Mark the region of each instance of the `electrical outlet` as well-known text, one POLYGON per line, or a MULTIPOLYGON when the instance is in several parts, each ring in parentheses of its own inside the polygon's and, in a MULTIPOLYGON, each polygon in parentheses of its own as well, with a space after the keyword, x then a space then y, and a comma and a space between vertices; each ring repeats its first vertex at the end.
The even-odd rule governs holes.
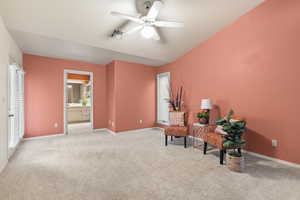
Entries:
POLYGON ((139 123, 142 124, 143 122, 143 120, 139 120, 139 123))
POLYGON ((278 145, 278 141, 273 139, 272 142, 272 147, 277 147, 278 145))
POLYGON ((57 128, 58 128, 58 123, 54 123, 54 127, 57 128))
POLYGON ((113 128, 114 126, 114 122, 112 120, 111 125, 113 128))

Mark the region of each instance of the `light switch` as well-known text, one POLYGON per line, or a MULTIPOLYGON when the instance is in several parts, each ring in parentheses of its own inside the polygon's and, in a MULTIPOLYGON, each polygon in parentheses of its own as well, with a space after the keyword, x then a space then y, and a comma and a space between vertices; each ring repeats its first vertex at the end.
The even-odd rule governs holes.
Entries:
POLYGON ((272 142, 272 147, 277 147, 278 145, 278 141, 273 139, 272 142))

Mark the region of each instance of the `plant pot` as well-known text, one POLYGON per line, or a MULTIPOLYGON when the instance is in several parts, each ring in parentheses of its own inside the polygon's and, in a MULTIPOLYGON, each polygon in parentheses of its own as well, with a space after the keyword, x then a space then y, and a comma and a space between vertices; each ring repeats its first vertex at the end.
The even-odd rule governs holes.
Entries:
POLYGON ((239 157, 231 155, 230 154, 229 152, 226 156, 226 164, 229 170, 230 169, 232 171, 239 172, 243 172, 245 168, 245 164, 244 157, 242 156, 239 157))
POLYGON ((204 125, 208 124, 208 120, 205 118, 198 118, 199 122, 199 123, 204 125))

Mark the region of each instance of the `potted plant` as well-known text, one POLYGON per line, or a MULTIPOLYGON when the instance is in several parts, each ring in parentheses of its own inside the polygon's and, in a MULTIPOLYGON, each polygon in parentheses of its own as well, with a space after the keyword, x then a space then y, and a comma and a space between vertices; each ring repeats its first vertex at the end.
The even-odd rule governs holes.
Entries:
POLYGON ((197 112, 197 117, 199 121, 200 124, 204 125, 208 125, 209 121, 209 110, 201 110, 198 114, 197 112))
POLYGON ((85 106, 88 104, 88 100, 85 98, 83 99, 82 100, 82 105, 85 106))
POLYGON ((246 127, 246 123, 244 120, 238 119, 233 119, 234 111, 230 110, 228 114, 225 118, 217 120, 216 119, 216 123, 224 132, 228 133, 222 137, 226 138, 225 139, 225 143, 224 141, 223 145, 225 149, 230 149, 230 151, 226 157, 226 164, 230 170, 239 172, 243 172, 245 164, 244 163, 244 158, 241 153, 240 149, 246 144, 245 140, 242 139, 242 135, 245 133, 246 127))
MULTIPOLYGON (((169 87, 169 91, 170 97, 167 99, 166 99, 169 104, 169 125, 174 126, 181 126, 181 127, 185 126, 186 114, 184 111, 184 104, 183 100, 184 94, 183 86, 181 86, 181 87, 177 89, 177 91, 174 96, 172 87, 169 87)), ((183 136, 175 136, 175 138, 179 138, 183 136)))

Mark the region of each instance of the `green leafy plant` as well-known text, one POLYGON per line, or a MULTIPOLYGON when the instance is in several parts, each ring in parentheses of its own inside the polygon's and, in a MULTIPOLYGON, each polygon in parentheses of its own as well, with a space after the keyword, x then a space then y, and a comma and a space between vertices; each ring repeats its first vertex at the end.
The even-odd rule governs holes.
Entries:
POLYGON ((209 120, 209 111, 208 110, 204 110, 204 111, 197 113, 197 117, 200 118, 204 118, 208 120, 209 120))
POLYGON ((235 149, 240 148, 246 144, 246 141, 242 139, 242 136, 246 130, 246 122, 243 120, 238 120, 232 119, 234 112, 233 110, 230 110, 228 114, 225 118, 217 120, 216 119, 216 123, 217 125, 222 127, 222 130, 226 132, 228 134, 223 137, 226 139, 223 145, 226 148, 232 148, 234 152, 230 152, 230 155, 235 156, 240 156, 242 155, 238 152, 235 151, 237 150, 235 149))
POLYGON ((82 105, 84 105, 84 106, 88 104, 88 99, 84 98, 83 100, 82 98, 82 105))

